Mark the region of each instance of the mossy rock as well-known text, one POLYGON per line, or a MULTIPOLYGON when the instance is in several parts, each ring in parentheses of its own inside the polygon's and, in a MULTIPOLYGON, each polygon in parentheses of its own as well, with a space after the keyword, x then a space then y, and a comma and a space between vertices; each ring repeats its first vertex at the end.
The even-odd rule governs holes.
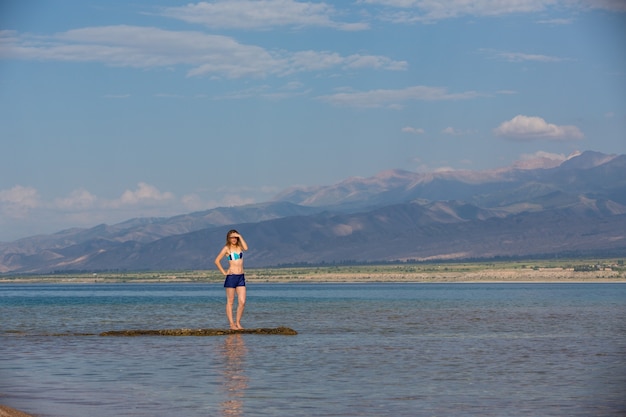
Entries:
POLYGON ((238 334, 252 334, 275 335, 297 335, 296 331, 290 328, 284 327, 278 327, 276 328, 267 328, 245 329, 238 330, 224 329, 158 329, 154 330, 146 329, 120 330, 109 331, 100 333, 100 336, 113 336, 122 337, 145 336, 216 336, 238 334))

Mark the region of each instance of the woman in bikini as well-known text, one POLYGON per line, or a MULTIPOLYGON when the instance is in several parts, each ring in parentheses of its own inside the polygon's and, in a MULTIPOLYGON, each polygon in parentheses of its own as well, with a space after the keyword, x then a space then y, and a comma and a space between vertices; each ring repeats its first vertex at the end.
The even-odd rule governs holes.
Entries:
POLYGON ((245 279, 243 265, 243 252, 248 249, 248 245, 240 234, 235 230, 230 230, 227 234, 226 239, 226 243, 216 258, 215 263, 219 270, 226 276, 224 284, 226 292, 226 314, 230 325, 230 329, 237 330, 243 329, 240 322, 244 311, 246 299, 246 292, 245 279), (224 257, 228 257, 229 263, 229 269, 225 270, 220 262, 224 257), (233 320, 233 308, 235 293, 237 296, 237 303, 236 320, 233 320))

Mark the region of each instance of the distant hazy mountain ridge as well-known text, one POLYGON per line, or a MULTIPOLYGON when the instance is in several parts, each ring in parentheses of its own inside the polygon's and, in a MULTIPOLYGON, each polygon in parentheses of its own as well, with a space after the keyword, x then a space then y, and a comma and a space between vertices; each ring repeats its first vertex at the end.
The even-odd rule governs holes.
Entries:
POLYGON ((537 256, 592 255, 626 256, 626 155, 607 155, 595 152, 584 152, 555 167, 526 169, 517 167, 488 171, 453 171, 430 173, 416 173, 399 170, 384 171, 371 178, 350 178, 334 185, 287 189, 269 203, 216 209, 166 218, 135 219, 114 225, 101 225, 88 229, 72 229, 45 236, 36 236, 0 245, 0 273, 39 273, 54 271, 68 271, 196 269, 214 268, 213 259, 223 243, 226 231, 233 227, 240 229, 252 247, 246 258, 246 265, 253 267, 303 263, 361 262, 537 256))

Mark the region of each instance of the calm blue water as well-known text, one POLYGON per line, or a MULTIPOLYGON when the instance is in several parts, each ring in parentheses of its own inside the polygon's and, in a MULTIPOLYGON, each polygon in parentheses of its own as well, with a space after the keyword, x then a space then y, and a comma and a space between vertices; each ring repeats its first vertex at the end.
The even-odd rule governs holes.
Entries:
POLYGON ((224 295, 221 284, 28 284, 0 284, 0 403, 41 416, 69 417, 150 416, 525 416, 626 416, 626 284, 249 284, 244 325, 249 328, 287 326, 298 330, 298 336, 241 335, 208 337, 143 337, 123 338, 76 335, 122 329, 203 328, 225 328, 224 295))

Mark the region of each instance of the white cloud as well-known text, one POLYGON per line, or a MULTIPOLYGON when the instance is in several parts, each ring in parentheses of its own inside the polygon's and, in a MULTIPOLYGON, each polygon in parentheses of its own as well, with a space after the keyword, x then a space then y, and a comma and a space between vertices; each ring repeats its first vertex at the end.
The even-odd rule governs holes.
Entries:
POLYGON ((27 216, 30 211, 39 207, 41 203, 38 191, 34 188, 18 185, 6 190, 0 190, 0 212, 4 216, 12 218, 23 218, 27 216))
POLYGON ((140 68, 169 68, 177 66, 188 67, 187 76, 208 75, 229 78, 284 76, 292 73, 333 69, 354 69, 369 68, 385 70, 404 70, 409 65, 404 61, 396 61, 383 56, 354 54, 346 56, 326 51, 269 51, 259 46, 243 44, 229 37, 189 31, 170 31, 157 28, 120 25, 76 29, 50 36, 17 35, 7 31, 0 32, 0 57, 20 59, 77 62, 96 62, 112 66, 140 68))
POLYGON ((558 166, 569 158, 564 155, 540 151, 539 151, 532 154, 522 154, 519 159, 513 163, 513 167, 519 169, 527 169, 552 168, 558 166))
POLYGON ((84 189, 78 189, 71 192, 65 197, 59 197, 47 201, 41 198, 39 192, 35 188, 18 185, 10 189, 0 190, 0 240, 15 239, 45 233, 51 233, 74 227, 91 227, 102 223, 113 224, 133 218, 150 217, 166 217, 218 207, 245 205, 268 200, 268 196, 274 195, 280 190, 271 186, 227 188, 215 190, 204 190, 178 197, 172 192, 160 190, 156 187, 141 181, 136 188, 124 191, 119 197, 110 199, 97 196, 84 189))
POLYGON ((516 115, 513 119, 503 122, 496 128, 493 131, 496 136, 507 137, 523 140, 545 139, 552 140, 562 140, 581 139, 585 136, 578 127, 570 125, 560 126, 548 123, 543 119, 539 117, 531 117, 523 115, 516 115))
POLYGON ((97 197, 86 190, 81 189, 71 192, 69 196, 64 198, 59 198, 54 201, 54 207, 63 210, 68 210, 72 211, 79 210, 83 210, 91 208, 96 204, 97 197))
POLYGON ((194 194, 189 194, 185 195, 180 199, 185 208, 191 211, 199 211, 207 207, 205 203, 198 194, 192 193, 194 194))
POLYGON ((425 130, 422 128, 418 128, 407 126, 401 129, 401 131, 405 133, 409 133, 414 134, 421 135, 425 133, 425 130))
POLYGON ((443 129, 441 133, 449 135, 461 135, 462 133, 462 132, 452 127, 447 127, 443 129))
POLYGON ((434 169, 433 172, 438 173, 454 172, 458 170, 454 168, 449 166, 442 166, 434 169))
POLYGON ((231 194, 222 198, 220 205, 230 207, 251 204, 256 201, 252 198, 239 195, 231 194))
POLYGON ((57 211, 76 212, 87 211, 116 210, 123 210, 140 208, 161 207, 176 204, 175 195, 170 192, 161 192, 158 188, 143 182, 139 182, 135 190, 125 190, 119 198, 113 199, 100 198, 84 189, 73 190, 67 197, 57 198, 51 202, 41 204, 41 208, 53 209, 57 211))
POLYGON ((191 3, 183 6, 164 8, 161 15, 192 23, 204 25, 212 29, 217 28, 264 29, 283 26, 294 27, 326 27, 347 31, 364 30, 368 28, 368 24, 360 22, 354 23, 339 22, 332 19, 337 13, 333 6, 323 3, 299 2, 291 0, 220 0, 212 2, 191 3))
POLYGON ((445 88, 422 86, 414 86, 396 90, 382 89, 360 92, 344 92, 318 97, 319 100, 325 101, 338 106, 345 106, 369 108, 385 107, 394 108, 400 108, 404 102, 417 100, 422 101, 431 101, 464 100, 480 97, 484 95, 474 91, 470 91, 459 93, 449 93, 445 88))
POLYGON ((454 136, 461 136, 470 134, 474 134, 477 132, 473 130, 463 130, 452 127, 445 127, 441 132, 441 133, 454 136))
POLYGON ((109 202, 110 207, 119 207, 131 205, 148 204, 155 204, 174 199, 173 193, 169 192, 162 192, 155 187, 146 183, 140 182, 136 190, 126 190, 119 199, 109 202))

